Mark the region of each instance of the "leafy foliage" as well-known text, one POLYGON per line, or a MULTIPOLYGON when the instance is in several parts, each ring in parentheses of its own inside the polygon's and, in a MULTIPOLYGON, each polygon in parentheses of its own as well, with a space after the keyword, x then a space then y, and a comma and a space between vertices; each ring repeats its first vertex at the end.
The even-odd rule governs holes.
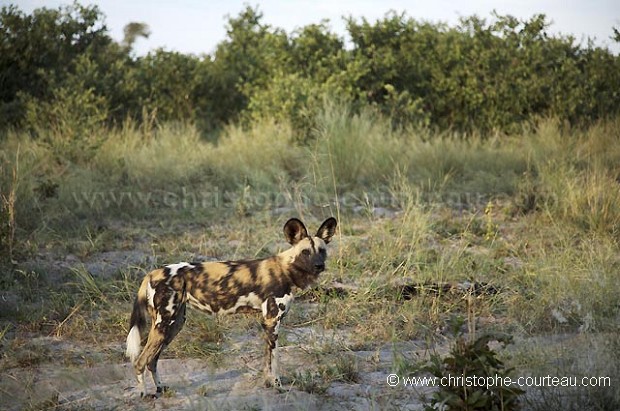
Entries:
POLYGON ((512 369, 506 369, 504 363, 497 357, 497 352, 490 348, 490 342, 495 341, 505 345, 512 341, 509 335, 494 335, 486 334, 469 341, 459 334, 449 355, 443 359, 438 355, 433 355, 427 370, 435 377, 455 381, 461 378, 462 383, 444 384, 434 394, 428 409, 437 409, 437 405, 446 410, 514 410, 519 409, 518 397, 525 392, 521 389, 504 385, 496 382, 508 376, 512 369), (479 382, 473 383, 467 383, 469 378, 473 381, 493 381, 488 386, 479 382))
POLYGON ((526 21, 510 16, 493 15, 490 21, 475 16, 462 19, 456 26, 418 21, 393 11, 377 21, 348 19, 346 27, 352 43, 348 48, 343 39, 331 32, 327 22, 305 26, 291 33, 264 24, 261 11, 248 6, 226 23, 227 36, 212 53, 199 56, 159 50, 140 57, 131 54, 131 45, 138 36, 149 36, 149 28, 142 23, 128 22, 122 43, 112 41, 99 8, 75 4, 55 10, 41 7, 28 16, 14 6, 3 7, 0 16, 0 121, 5 127, 32 127, 31 104, 62 104, 58 89, 70 95, 83 95, 97 102, 108 124, 118 124, 128 117, 145 121, 154 116, 160 121, 190 121, 209 133, 233 121, 267 118, 290 122, 298 136, 307 139, 316 125, 313 119, 327 96, 352 102, 359 109, 370 104, 391 117, 394 126, 422 125, 471 133, 512 132, 541 117, 553 116, 577 125, 587 125, 598 119, 617 115, 620 109, 620 57, 591 43, 580 45, 571 37, 549 35, 547 17, 538 14, 526 21))

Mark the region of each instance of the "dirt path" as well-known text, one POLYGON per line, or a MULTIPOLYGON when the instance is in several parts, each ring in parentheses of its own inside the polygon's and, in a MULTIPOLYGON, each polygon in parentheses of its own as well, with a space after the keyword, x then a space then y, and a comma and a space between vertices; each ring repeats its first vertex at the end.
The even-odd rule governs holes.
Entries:
MULTIPOLYGON (((248 364, 246 355, 227 359, 226 365, 215 369, 206 360, 188 359, 164 359, 160 361, 160 371, 171 392, 155 400, 143 400, 139 398, 132 369, 128 363, 100 364, 89 367, 61 366, 49 364, 28 368, 15 368, 0 377, 1 409, 11 410, 34 409, 83 410, 89 409, 100 410, 128 409, 141 410, 217 410, 365 410, 395 408, 416 410, 422 408, 417 392, 387 386, 385 379, 389 371, 387 367, 392 354, 388 350, 354 353, 360 366, 357 383, 331 382, 317 393, 310 393, 302 390, 302 383, 290 377, 309 366, 304 360, 303 346, 288 346, 281 349, 281 361, 285 385, 281 391, 262 387, 262 374, 256 370, 260 367, 260 356, 254 355, 248 364)), ((148 378, 149 388, 153 390, 153 384, 148 378)))

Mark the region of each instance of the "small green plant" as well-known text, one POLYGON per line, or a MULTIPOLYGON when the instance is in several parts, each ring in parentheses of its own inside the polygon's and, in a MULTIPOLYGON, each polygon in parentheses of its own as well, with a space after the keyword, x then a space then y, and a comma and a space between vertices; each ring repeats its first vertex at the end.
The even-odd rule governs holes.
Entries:
POLYGON ((298 373, 295 376, 294 380, 293 385, 297 387, 302 391, 312 394, 321 394, 325 393, 329 385, 329 383, 323 380, 320 374, 309 370, 305 370, 304 372, 298 373))
POLYGON ((512 369, 506 368, 504 363, 498 358, 496 351, 489 347, 489 342, 496 341, 505 346, 511 342, 511 336, 505 335, 486 334, 469 341, 459 333, 449 355, 443 359, 437 354, 432 355, 430 362, 426 369, 435 377, 454 382, 440 387, 433 395, 427 410, 434 410, 438 407, 445 410, 514 410, 519 409, 519 396, 525 392, 515 387, 507 387, 500 384, 479 384, 478 381, 498 381, 508 377, 512 369))
POLYGON ((72 268, 71 270, 75 276, 76 280, 73 284, 78 289, 80 294, 83 296, 84 300, 90 302, 91 305, 97 305, 98 303, 106 301, 106 293, 99 281, 96 279, 83 266, 78 268, 72 268))
POLYGON ((356 358, 352 355, 342 355, 337 358, 334 363, 333 367, 331 369, 331 379, 334 381, 338 381, 350 383, 355 383, 359 381, 359 369, 358 364, 356 358))
POLYGON ((352 355, 340 355, 328 365, 321 364, 316 371, 305 370, 304 372, 296 373, 293 385, 298 387, 301 390, 313 394, 324 394, 332 382, 336 381, 348 383, 355 383, 359 381, 359 368, 356 358, 352 355))
POLYGON ((172 398, 176 397, 176 390, 169 388, 168 388, 164 390, 162 395, 164 399, 165 398, 172 398))

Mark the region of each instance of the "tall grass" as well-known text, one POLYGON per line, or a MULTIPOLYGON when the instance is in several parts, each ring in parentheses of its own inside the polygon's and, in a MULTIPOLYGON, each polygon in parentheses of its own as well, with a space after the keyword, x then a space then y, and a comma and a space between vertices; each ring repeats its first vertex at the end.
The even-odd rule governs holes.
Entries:
POLYGON ((332 157, 333 173, 340 188, 354 188, 371 185, 384 184, 390 181, 395 172, 406 165, 406 142, 401 134, 392 130, 389 119, 385 118, 370 110, 364 110, 358 114, 351 113, 348 107, 329 104, 318 114, 316 136, 312 143, 315 160, 318 164, 318 171, 321 176, 330 176, 331 170, 327 170, 328 158, 332 157))
POLYGON ((545 209, 549 215, 588 231, 606 232, 617 237, 620 232, 620 148, 620 125, 617 120, 598 124, 587 130, 567 132, 554 119, 542 124, 537 134, 527 136, 528 155, 532 160, 532 167, 536 175, 535 183, 529 187, 539 199, 539 206, 545 209))
MULTIPOLYGON (((544 211, 551 217, 590 230, 618 235, 620 220, 620 194, 617 188, 620 175, 620 120, 603 122, 586 130, 568 130, 553 119, 541 122, 537 129, 524 131, 521 135, 485 140, 474 137, 467 139, 446 133, 432 133, 427 130, 394 130, 390 120, 369 109, 354 114, 347 106, 328 104, 318 115, 313 136, 306 144, 295 141, 290 125, 262 119, 245 127, 228 126, 216 142, 203 140, 196 128, 188 124, 172 124, 146 128, 128 123, 117 129, 95 131, 106 135, 88 162, 58 161, 45 141, 36 140, 26 134, 14 133, 0 143, 0 152, 3 164, 0 180, 3 198, 10 196, 11 172, 17 147, 21 147, 19 181, 14 208, 16 225, 28 231, 44 227, 79 226, 79 220, 144 216, 163 208, 178 210, 179 200, 171 206, 160 201, 167 195, 177 198, 188 193, 216 191, 222 201, 236 203, 253 196, 281 197, 302 212, 300 192, 314 200, 310 204, 320 207, 349 199, 348 205, 400 206, 391 198, 394 182, 398 180, 402 191, 415 193, 422 202, 482 208, 493 198, 514 203, 517 212, 544 211), (132 202, 120 205, 115 201, 120 194, 136 191, 145 195, 132 202), (76 199, 99 192, 103 199, 79 208, 76 199), (386 198, 372 197, 378 193, 389 194, 386 198)), ((249 202, 240 208, 245 211, 280 205, 271 201, 249 202)), ((235 206, 209 211, 224 215, 235 206)))
POLYGON ((109 182, 109 186, 122 185, 130 185, 142 188, 161 189, 168 189, 176 185, 186 185, 203 179, 202 174, 206 169, 204 160, 208 152, 208 146, 202 143, 199 133, 193 126, 181 124, 169 124, 161 126, 155 130, 146 134, 142 131, 133 127, 126 127, 111 133, 94 158, 90 168, 96 178, 109 182))
POLYGON ((230 189, 241 184, 245 185, 249 184, 267 190, 274 190, 280 182, 304 178, 308 159, 302 147, 294 144, 292 128, 287 124, 279 124, 269 120, 261 120, 247 129, 237 126, 230 126, 226 128, 217 145, 210 148, 204 161, 210 171, 212 179, 218 184, 226 188, 230 189))

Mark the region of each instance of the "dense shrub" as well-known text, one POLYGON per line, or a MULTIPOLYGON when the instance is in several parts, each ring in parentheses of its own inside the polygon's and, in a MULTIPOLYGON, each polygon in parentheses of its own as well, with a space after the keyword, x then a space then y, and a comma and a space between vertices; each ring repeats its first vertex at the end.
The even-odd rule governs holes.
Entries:
POLYGON ((580 126, 618 114, 620 107, 620 57, 590 43, 581 46, 571 37, 549 35, 547 18, 542 14, 523 21, 510 16, 493 15, 489 21, 475 16, 462 19, 456 26, 417 21, 403 14, 389 13, 376 22, 348 19, 347 30, 351 40, 350 47, 324 23, 308 25, 291 33, 266 25, 259 10, 247 7, 226 23, 227 36, 212 53, 198 56, 158 50, 140 58, 131 53, 132 41, 114 42, 109 35, 102 12, 97 7, 75 4, 54 10, 43 8, 27 15, 14 6, 3 7, 0 16, 0 114, 1 127, 33 127, 32 104, 44 106, 49 114, 55 112, 48 104, 62 104, 58 90, 70 96, 86 96, 100 107, 107 123, 119 124, 128 117, 144 121, 191 121, 205 131, 220 129, 230 122, 268 117, 292 123, 296 135, 307 138, 316 126, 309 119, 318 113, 325 95, 349 101, 358 109, 370 104, 391 117, 394 126, 422 125, 471 133, 516 132, 524 124, 550 115, 580 126))

